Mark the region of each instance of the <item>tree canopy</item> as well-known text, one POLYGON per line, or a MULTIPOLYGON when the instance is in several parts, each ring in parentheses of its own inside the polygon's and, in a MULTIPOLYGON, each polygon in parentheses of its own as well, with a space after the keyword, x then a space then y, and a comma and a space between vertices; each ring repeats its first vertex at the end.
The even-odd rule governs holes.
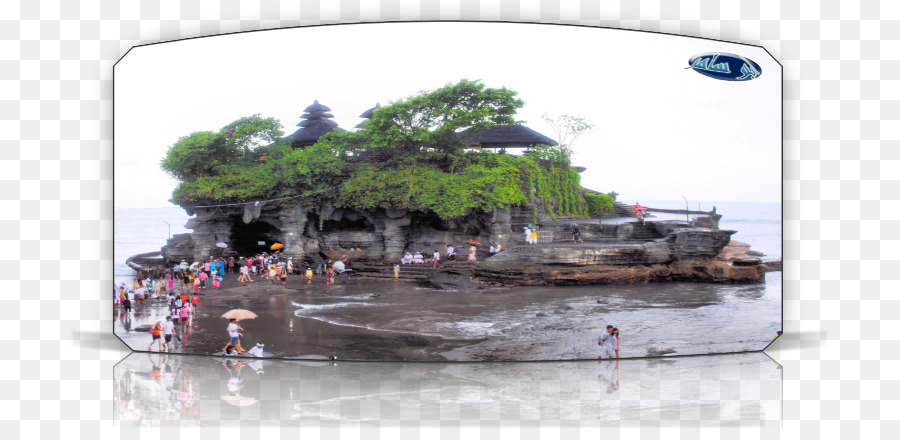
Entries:
POLYGON ((524 105, 513 90, 486 88, 480 81, 463 80, 433 91, 426 91, 381 107, 354 132, 332 131, 310 147, 292 149, 288 138, 282 138, 281 126, 276 120, 255 115, 227 124, 220 133, 198 132, 179 139, 163 159, 163 168, 182 181, 173 193, 173 202, 183 204, 202 202, 230 203, 277 199, 290 206, 301 206, 318 213, 329 208, 403 208, 434 213, 445 219, 458 218, 498 208, 538 202, 549 215, 562 214, 587 215, 587 205, 578 175, 565 158, 548 152, 515 157, 488 151, 468 149, 456 133, 466 127, 485 128, 495 124, 515 123, 515 111, 524 105))
POLYGON ((201 131, 182 137, 167 151, 166 155, 161 161, 161 168, 182 182, 189 182, 201 178, 225 173, 226 166, 258 159, 253 154, 253 150, 262 144, 275 142, 283 136, 280 122, 273 118, 263 118, 258 114, 241 118, 224 126, 219 132, 201 131))

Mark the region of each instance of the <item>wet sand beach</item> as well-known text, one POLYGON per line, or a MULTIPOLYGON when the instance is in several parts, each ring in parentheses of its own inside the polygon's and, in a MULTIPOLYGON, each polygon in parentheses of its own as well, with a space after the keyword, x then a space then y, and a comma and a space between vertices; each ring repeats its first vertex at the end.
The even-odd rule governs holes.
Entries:
MULTIPOLYGON (((296 316, 294 303, 298 297, 327 296, 348 286, 359 285, 359 281, 339 278, 334 285, 326 286, 323 277, 316 277, 310 285, 299 276, 290 277, 287 286, 269 284, 264 278, 254 277, 254 283, 237 283, 237 275, 227 274, 223 283, 227 287, 218 289, 209 288, 201 289, 198 312, 188 325, 176 325, 176 332, 182 339, 173 338, 171 352, 210 355, 219 354, 228 341, 226 330, 229 321, 220 316, 229 310, 239 308, 253 311, 259 318, 239 321, 245 332, 240 344, 247 351, 257 343, 264 343, 266 357, 325 359, 331 356, 349 360, 401 360, 443 361, 448 359, 440 354, 465 345, 481 342, 482 339, 458 340, 391 331, 382 331, 329 323, 321 320, 296 316)), ((135 350, 145 351, 151 340, 150 334, 142 328, 164 320, 169 308, 163 303, 155 304, 145 301, 136 305, 129 319, 120 308, 114 312, 115 334, 135 350)), ((370 285, 394 283, 390 281, 366 281, 370 285)), ((152 351, 158 350, 155 344, 152 351)))
MULTIPOLYGON (((252 310, 259 318, 240 322, 245 330, 242 345, 245 350, 261 341, 269 357, 326 359, 331 355, 343 360, 494 361, 596 359, 598 353, 597 338, 607 323, 619 327, 624 335, 620 357, 635 357, 738 352, 763 349, 780 328, 781 273, 770 273, 765 284, 735 285, 692 283, 652 283, 640 285, 623 285, 436 290, 403 281, 337 278, 335 285, 326 286, 321 276, 308 285, 300 276, 289 277, 288 286, 271 285, 260 278, 249 284, 237 284, 237 275, 227 275, 223 290, 203 289, 197 318, 183 329, 183 340, 172 345, 174 353, 219 354, 228 341, 225 329, 229 322, 219 316, 233 308, 252 310)), ((145 350, 151 339, 147 331, 127 331, 165 318, 167 307, 161 305, 138 305, 130 321, 117 313, 115 332, 135 350, 145 350)))

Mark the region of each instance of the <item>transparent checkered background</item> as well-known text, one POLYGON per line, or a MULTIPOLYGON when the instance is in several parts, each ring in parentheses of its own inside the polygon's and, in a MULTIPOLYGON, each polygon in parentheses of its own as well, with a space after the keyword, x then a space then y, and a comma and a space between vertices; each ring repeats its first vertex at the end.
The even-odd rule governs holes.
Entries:
MULTIPOLYGON (((683 436, 716 438, 741 431, 742 437, 829 437, 885 437, 900 430, 900 302, 894 297, 900 278, 900 208, 900 182, 894 175, 900 168, 900 50, 900 5, 894 2, 792 2, 769 1, 719 2, 715 0, 650 2, 462 0, 452 1, 265 1, 86 1, 45 2, 9 0, 0 5, 0 237, 3 253, 0 264, 0 430, 6 438, 119 437, 121 427, 113 421, 113 364, 128 352, 111 336, 111 322, 105 288, 112 279, 112 65, 133 45, 214 34, 292 26, 391 20, 495 20, 577 24, 680 34, 762 45, 784 65, 784 340, 768 351, 784 365, 784 420, 777 432, 754 425, 724 423, 698 427, 682 423, 653 421, 622 425, 619 438, 656 438, 684 428, 683 436)), ((512 436, 571 438, 580 426, 550 418, 516 425, 512 436)), ((421 432, 436 439, 436 428, 448 429, 443 438, 459 438, 473 432, 493 437, 494 427, 473 422, 421 423, 421 432)), ((359 423, 343 431, 323 422, 320 434, 329 438, 369 436, 359 423)), ((239 429, 241 437, 259 438, 270 426, 232 422, 215 429, 239 429)), ((177 438, 177 425, 141 431, 140 438, 177 438)), ((376 425, 386 439, 411 434, 376 425)), ((300 436, 300 431, 283 430, 283 436, 300 436)))

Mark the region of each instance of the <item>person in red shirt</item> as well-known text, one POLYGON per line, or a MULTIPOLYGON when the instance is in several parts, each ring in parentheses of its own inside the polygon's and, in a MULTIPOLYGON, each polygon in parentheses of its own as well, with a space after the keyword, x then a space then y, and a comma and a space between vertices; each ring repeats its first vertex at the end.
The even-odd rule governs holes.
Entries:
POLYGON ((159 351, 162 351, 162 342, 160 338, 161 336, 161 321, 159 321, 151 327, 149 331, 152 336, 152 340, 150 346, 148 346, 147 351, 151 351, 153 344, 157 343, 159 351))
POLYGON ((192 312, 196 315, 199 302, 199 298, 195 293, 191 298, 190 303, 191 301, 192 307, 192 312))

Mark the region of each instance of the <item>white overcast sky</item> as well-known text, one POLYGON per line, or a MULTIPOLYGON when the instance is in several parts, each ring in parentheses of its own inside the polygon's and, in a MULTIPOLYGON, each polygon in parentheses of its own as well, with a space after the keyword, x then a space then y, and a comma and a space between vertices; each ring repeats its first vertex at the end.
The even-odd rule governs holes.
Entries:
POLYGON ((604 192, 615 190, 622 201, 671 200, 781 202, 781 67, 761 48, 700 39, 618 30, 545 25, 482 23, 400 23, 344 25, 267 31, 204 38, 134 48, 115 66, 115 208, 172 206, 168 201, 176 182, 159 168, 159 161, 178 138, 195 131, 214 131, 240 117, 257 113, 280 120, 287 135, 295 130, 303 109, 316 99, 330 107, 340 127, 350 129, 361 121, 357 116, 366 109, 466 78, 482 80, 488 87, 505 87, 518 91, 525 104, 516 117, 532 128, 550 137, 556 136, 540 117, 544 112, 579 115, 593 121, 600 129, 576 142, 574 164, 588 167, 582 175, 583 186, 604 192), (690 56, 713 51, 736 53, 759 63, 763 74, 753 81, 733 82, 713 79, 685 69, 690 56))

